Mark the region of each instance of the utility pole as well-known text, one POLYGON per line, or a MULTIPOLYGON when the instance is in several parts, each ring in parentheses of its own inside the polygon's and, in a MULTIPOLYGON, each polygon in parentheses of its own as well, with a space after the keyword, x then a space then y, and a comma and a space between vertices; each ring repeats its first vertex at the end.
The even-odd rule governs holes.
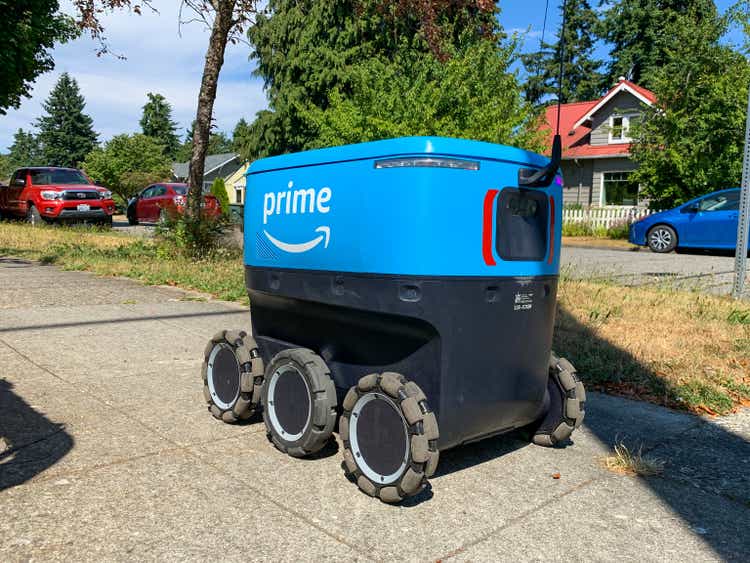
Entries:
POLYGON ((733 291, 733 298, 740 299, 745 296, 745 290, 747 266, 748 242, 750 227, 750 97, 749 97, 743 165, 742 182, 740 201, 735 266, 735 277, 733 291))

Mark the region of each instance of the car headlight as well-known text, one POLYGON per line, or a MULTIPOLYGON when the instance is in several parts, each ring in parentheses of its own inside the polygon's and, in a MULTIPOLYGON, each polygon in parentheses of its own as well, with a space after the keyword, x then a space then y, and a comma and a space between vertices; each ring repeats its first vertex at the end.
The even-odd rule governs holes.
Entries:
POLYGON ((112 192, 108 190, 100 190, 100 193, 101 199, 111 199, 112 197, 112 192))
POLYGON ((41 198, 45 200, 55 200, 62 199, 62 192, 49 190, 45 190, 40 192, 41 198))

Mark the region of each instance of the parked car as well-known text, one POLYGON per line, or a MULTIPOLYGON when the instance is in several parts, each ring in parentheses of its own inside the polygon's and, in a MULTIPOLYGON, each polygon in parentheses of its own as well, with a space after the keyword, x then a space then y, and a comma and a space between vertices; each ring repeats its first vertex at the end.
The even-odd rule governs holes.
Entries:
POLYGON ((25 218, 31 224, 60 221, 84 221, 111 226, 115 205, 110 191, 93 183, 82 171, 70 168, 48 167, 29 167, 16 170, 11 177, 9 185, 0 189, 0 216, 25 218))
POLYGON ((736 248, 739 212, 740 188, 723 189, 697 198, 671 210, 654 214, 632 224, 630 228, 629 237, 630 242, 637 245, 648 246, 653 252, 665 253, 682 248, 721 249, 732 250, 736 248))
MULTIPOLYGON (((159 183, 147 187, 137 195, 129 200, 126 214, 130 225, 136 225, 140 222, 152 222, 163 221, 168 217, 183 213, 187 204, 188 185, 183 183, 159 183)), ((205 214, 211 217, 218 217, 221 213, 221 207, 217 197, 206 193, 203 197, 202 207, 205 214)))

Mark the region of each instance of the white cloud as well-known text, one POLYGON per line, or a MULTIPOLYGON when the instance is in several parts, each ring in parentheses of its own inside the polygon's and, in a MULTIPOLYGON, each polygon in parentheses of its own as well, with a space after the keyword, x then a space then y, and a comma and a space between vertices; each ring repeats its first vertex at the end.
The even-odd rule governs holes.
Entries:
MULTIPOLYGON (((106 140, 117 133, 138 131, 142 107, 149 91, 162 93, 172 105, 174 118, 179 124, 179 132, 182 136, 194 118, 208 37, 208 33, 201 24, 183 25, 181 37, 178 33, 178 16, 179 0, 165 0, 159 4, 159 14, 146 11, 140 16, 123 12, 108 14, 102 18, 111 50, 126 57, 123 61, 111 55, 96 56, 97 43, 85 36, 71 43, 59 46, 53 51, 56 67, 54 71, 39 77, 34 86, 31 99, 24 100, 20 108, 0 117, 0 152, 11 144, 13 134, 19 127, 27 130, 42 113, 42 104, 62 72, 69 72, 78 82, 87 103, 86 111, 93 117, 95 130, 100 134, 100 140, 106 140)), ((267 106, 261 80, 251 75, 255 64, 249 61, 250 48, 247 44, 228 45, 213 112, 219 129, 229 132, 241 117, 251 120, 257 111, 267 106)))

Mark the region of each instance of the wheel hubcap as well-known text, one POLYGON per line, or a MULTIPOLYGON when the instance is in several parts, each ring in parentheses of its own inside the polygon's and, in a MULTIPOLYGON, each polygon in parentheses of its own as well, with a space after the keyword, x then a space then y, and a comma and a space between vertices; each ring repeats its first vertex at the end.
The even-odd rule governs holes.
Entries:
POLYGON ((224 342, 213 348, 208 360, 207 381, 211 396, 215 404, 223 410, 230 410, 238 398, 240 389, 240 367, 232 348, 224 342))
POLYGON ((672 236, 670 232, 665 229, 658 229, 651 233, 650 242, 652 247, 659 250, 663 250, 667 248, 671 245, 672 241, 672 236))
POLYGON ((266 407, 271 424, 278 434, 285 440, 293 442, 301 438, 309 424, 311 416, 311 408, 310 393, 307 381, 293 364, 287 364, 278 368, 272 375, 269 383, 266 407))
POLYGON ((409 444, 407 424, 400 411, 390 398, 380 393, 369 393, 359 398, 352 411, 349 424, 350 446, 357 465, 366 477, 377 484, 388 484, 394 482, 401 476, 408 465, 409 455, 409 444))

